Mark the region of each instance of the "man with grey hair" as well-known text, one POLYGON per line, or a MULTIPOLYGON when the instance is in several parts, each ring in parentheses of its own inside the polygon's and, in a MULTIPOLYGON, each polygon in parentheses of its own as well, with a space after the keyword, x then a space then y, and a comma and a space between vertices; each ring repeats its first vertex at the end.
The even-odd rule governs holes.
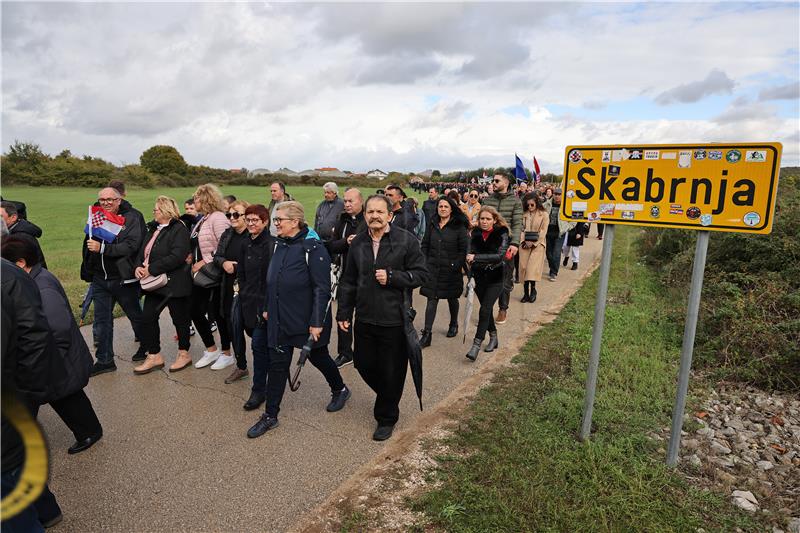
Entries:
POLYGON ((338 196, 338 187, 336 183, 332 182, 328 182, 323 185, 324 199, 316 209, 314 229, 322 241, 329 241, 332 237, 334 228, 344 208, 344 203, 338 196))

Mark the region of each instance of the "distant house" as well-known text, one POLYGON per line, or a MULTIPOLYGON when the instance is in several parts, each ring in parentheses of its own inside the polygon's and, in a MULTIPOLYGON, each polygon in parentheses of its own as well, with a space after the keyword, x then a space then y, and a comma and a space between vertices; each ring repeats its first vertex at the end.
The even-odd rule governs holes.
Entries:
POLYGON ((313 169, 307 169, 298 172, 297 175, 302 176, 319 176, 320 174, 319 170, 313 169))
POLYGON ((295 176, 299 175, 298 173, 288 168, 284 167, 282 167, 274 172, 274 174, 279 174, 289 176, 295 176))
POLYGON ((321 172, 334 171, 339 171, 339 169, 334 167, 323 167, 321 168, 315 169, 321 172))
POLYGON ((380 180, 382 180, 388 177, 388 173, 385 172, 379 169, 375 169, 368 172, 367 172, 366 176, 369 178, 374 178, 380 180))
POLYGON ((332 169, 330 170, 320 170, 319 176, 323 177, 338 178, 345 178, 349 175, 337 169, 332 169))
POLYGON ((229 169, 229 172, 236 174, 238 174, 242 173, 242 169, 240 168, 237 168, 233 169, 229 169))

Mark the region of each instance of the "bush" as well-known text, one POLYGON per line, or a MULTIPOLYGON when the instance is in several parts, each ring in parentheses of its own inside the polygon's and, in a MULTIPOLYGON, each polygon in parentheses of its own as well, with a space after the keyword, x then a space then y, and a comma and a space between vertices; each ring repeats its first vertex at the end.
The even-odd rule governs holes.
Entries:
MULTIPOLYGON (((778 199, 772 234, 766 236, 734 233, 713 233, 710 238, 695 350, 697 364, 712 368, 721 377, 745 381, 762 387, 800 391, 800 239, 797 226, 800 216, 800 169, 782 169, 778 199)), ((688 292, 694 252, 695 236, 687 230, 644 230, 640 245, 646 261, 660 270, 665 284, 685 296, 688 292)))

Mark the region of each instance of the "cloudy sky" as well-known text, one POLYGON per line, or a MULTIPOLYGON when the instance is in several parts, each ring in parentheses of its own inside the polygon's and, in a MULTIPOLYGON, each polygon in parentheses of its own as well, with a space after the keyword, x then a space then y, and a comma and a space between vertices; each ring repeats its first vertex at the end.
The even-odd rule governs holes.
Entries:
POLYGON ((49 154, 68 148, 74 153, 96 155, 118 164, 137 162, 142 151, 156 143, 176 146, 189 163, 228 168, 310 168, 329 166, 356 171, 373 169, 410 171, 512 165, 515 151, 529 164, 534 153, 545 172, 562 172, 564 148, 567 144, 768 141, 784 143, 783 166, 800 164, 800 12, 797 3, 644 3, 408 4, 2 3, 2 143, 6 148, 14 139, 36 141, 49 154))

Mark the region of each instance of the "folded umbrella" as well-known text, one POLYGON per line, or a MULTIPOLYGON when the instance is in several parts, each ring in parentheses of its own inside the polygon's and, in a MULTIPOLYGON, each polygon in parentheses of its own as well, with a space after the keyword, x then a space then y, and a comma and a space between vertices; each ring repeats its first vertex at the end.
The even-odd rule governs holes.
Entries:
POLYGON ((422 352, 417 331, 414 326, 413 322, 416 315, 416 312, 411 305, 409 295, 409 291, 404 291, 404 330, 406 341, 409 364, 416 391, 417 396, 419 400, 420 410, 423 410, 422 399, 423 375, 422 352))
POLYGON ((464 311, 464 319, 462 327, 462 331, 464 332, 463 344, 466 342, 467 332, 467 328, 469 324, 474 304, 473 304, 475 288, 475 279, 470 275, 467 285, 466 292, 466 303, 464 311))
POLYGON ((79 325, 82 326, 84 325, 85 318, 92 303, 93 299, 93 285, 89 284, 83 300, 81 304, 81 311, 79 325))
POLYGON ((243 321, 241 304, 238 292, 234 292, 231 306, 230 317, 230 321, 231 329, 230 333, 232 349, 237 356, 243 355, 246 353, 243 321))

